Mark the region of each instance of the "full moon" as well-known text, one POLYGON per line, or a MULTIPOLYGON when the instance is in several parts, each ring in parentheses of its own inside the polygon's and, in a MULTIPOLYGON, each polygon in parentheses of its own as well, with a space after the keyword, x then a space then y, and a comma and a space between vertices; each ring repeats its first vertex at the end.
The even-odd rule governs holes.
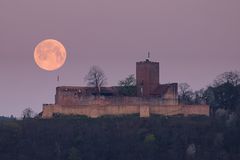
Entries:
POLYGON ((66 50, 63 45, 59 41, 52 39, 42 40, 35 48, 34 53, 34 59, 36 64, 42 69, 49 71, 53 71, 59 69, 65 63, 66 57, 67 55, 66 50))

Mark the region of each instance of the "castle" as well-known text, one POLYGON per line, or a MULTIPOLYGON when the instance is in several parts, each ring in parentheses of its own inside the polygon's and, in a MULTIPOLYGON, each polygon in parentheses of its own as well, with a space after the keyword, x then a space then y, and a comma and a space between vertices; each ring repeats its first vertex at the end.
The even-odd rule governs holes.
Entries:
POLYGON ((121 95, 121 86, 103 87, 101 89, 101 94, 97 95, 96 89, 93 87, 85 87, 65 86, 57 87, 56 90, 55 100, 55 104, 44 104, 43 107, 42 118, 51 118, 54 114, 73 115, 84 115, 90 117, 98 117, 106 115, 119 115, 138 114, 142 117, 148 117, 152 114, 161 115, 204 115, 209 116, 209 105, 184 105, 178 103, 178 83, 164 84, 160 84, 159 79, 159 62, 153 62, 148 59, 144 61, 138 62, 136 64, 136 94, 132 96, 125 96, 121 95))

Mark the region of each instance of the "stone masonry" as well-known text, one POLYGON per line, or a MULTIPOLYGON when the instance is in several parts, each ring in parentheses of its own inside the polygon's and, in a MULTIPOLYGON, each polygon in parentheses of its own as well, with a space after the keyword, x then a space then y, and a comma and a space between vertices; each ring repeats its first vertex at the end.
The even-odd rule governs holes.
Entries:
POLYGON ((160 84, 159 79, 159 62, 152 62, 147 59, 146 61, 138 62, 136 64, 136 86, 137 92, 136 96, 129 97, 119 95, 119 86, 107 87, 103 87, 101 90, 103 95, 96 95, 93 87, 68 86, 56 87, 55 104, 44 104, 43 107, 42 118, 51 118, 54 114, 73 115, 84 115, 90 117, 98 117, 108 115, 120 115, 139 114, 140 117, 148 117, 151 115, 186 115, 184 116, 193 115, 202 115, 209 116, 209 105, 180 105, 178 102, 178 83, 164 84, 160 84))

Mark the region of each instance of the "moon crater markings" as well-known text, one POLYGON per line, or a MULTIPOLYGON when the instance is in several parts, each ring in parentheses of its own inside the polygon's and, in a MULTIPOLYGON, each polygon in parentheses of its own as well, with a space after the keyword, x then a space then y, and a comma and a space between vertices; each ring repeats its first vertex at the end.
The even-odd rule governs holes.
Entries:
POLYGON ((67 54, 65 49, 63 45, 58 41, 53 39, 48 39, 41 42, 35 47, 34 54, 34 59, 36 64, 42 69, 49 71, 51 71, 59 69, 65 62, 67 54))

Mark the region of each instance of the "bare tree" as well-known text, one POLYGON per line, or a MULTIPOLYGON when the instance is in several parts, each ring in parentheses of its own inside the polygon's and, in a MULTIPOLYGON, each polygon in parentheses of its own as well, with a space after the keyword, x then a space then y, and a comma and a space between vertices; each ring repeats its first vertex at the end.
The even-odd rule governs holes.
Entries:
POLYGON ((87 85, 90 86, 95 87, 97 91, 97 94, 100 94, 101 92, 101 87, 105 85, 107 82, 106 76, 105 75, 103 71, 100 67, 96 66, 92 66, 89 71, 87 75, 85 77, 85 81, 87 81, 87 85))
POLYGON ((187 104, 191 104, 193 100, 193 92, 190 87, 191 86, 186 83, 180 83, 178 87, 179 87, 179 97, 180 103, 187 104))
POLYGON ((25 109, 24 109, 22 113, 23 120, 24 119, 29 118, 33 118, 34 116, 34 111, 29 107, 25 109))
POLYGON ((214 84, 212 85, 216 86, 214 87, 219 86, 225 83, 229 83, 233 85, 234 86, 236 86, 240 84, 240 72, 238 71, 228 71, 230 72, 225 72, 217 76, 218 77, 214 80, 214 84))

